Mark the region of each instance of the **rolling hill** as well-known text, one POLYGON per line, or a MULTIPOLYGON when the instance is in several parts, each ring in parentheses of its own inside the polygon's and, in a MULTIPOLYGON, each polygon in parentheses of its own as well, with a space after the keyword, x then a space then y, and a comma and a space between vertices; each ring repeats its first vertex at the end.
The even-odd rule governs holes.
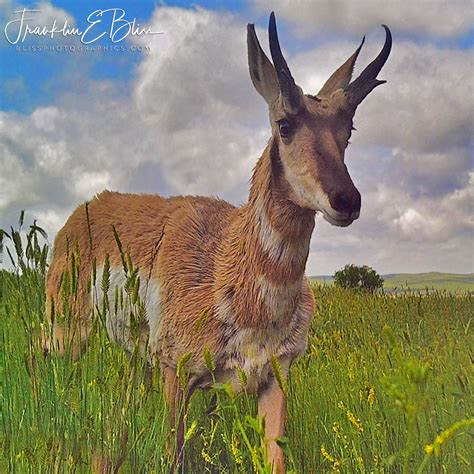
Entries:
MULTIPOLYGON (((430 272, 428 273, 419 273, 413 274, 407 273, 391 274, 381 275, 384 279, 384 289, 390 290, 393 289, 408 288, 416 290, 423 290, 427 288, 434 289, 454 291, 458 290, 463 291, 474 291, 474 273, 466 274, 459 274, 436 272, 430 272)), ((334 280, 330 275, 317 275, 309 278, 313 281, 316 281, 325 284, 332 284, 334 280)))

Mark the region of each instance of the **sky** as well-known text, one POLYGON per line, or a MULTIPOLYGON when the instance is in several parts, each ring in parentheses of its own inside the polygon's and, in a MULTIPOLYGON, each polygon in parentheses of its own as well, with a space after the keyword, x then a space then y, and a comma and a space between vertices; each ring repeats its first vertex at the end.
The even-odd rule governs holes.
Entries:
MULTIPOLYGON (((334 227, 317 216, 307 267, 308 275, 331 274, 349 263, 370 265, 380 273, 443 271, 463 273, 474 272, 473 228, 474 178, 473 162, 474 86, 474 6, 471 0, 405 2, 389 0, 350 0, 148 1, 121 0, 93 2, 64 0, 35 2, 0 0, 0 228, 9 229, 24 208, 28 222, 34 219, 47 231, 51 242, 73 209, 103 189, 164 195, 191 194, 218 196, 238 206, 246 201, 253 166, 262 153, 270 134, 267 105, 252 87, 247 66, 246 23, 255 23, 261 44, 268 52, 266 27, 270 10, 275 10, 283 50, 296 81, 306 93, 316 94, 330 74, 352 54, 365 33, 366 41, 355 68, 355 76, 374 58, 384 43, 383 23, 392 28, 393 51, 379 77, 388 83, 374 90, 357 110, 351 144, 346 152, 346 164, 362 196, 361 217, 347 228, 334 227), (78 36, 28 36, 12 45, 4 34, 7 23, 19 17, 15 12, 24 8, 40 10, 31 17, 31 27, 67 24, 85 30, 88 16, 97 9, 122 8, 127 19, 156 34, 130 35, 114 45, 107 35, 90 44, 86 52, 78 36)), ((14 27, 8 26, 9 39, 14 40, 14 27)))

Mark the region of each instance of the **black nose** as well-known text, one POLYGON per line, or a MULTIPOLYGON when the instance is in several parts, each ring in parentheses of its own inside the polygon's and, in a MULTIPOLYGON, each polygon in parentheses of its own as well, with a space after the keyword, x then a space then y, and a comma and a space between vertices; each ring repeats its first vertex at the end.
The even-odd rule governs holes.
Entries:
POLYGON ((338 212, 345 212, 351 214, 356 212, 360 212, 361 202, 361 196, 357 189, 352 190, 354 191, 348 192, 342 192, 338 191, 332 192, 329 196, 329 200, 332 208, 338 212))

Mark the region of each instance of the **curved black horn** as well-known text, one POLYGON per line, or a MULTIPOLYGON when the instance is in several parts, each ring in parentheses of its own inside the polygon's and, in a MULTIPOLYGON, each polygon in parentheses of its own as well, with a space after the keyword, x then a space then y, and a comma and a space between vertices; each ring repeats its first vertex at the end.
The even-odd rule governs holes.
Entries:
POLYGON ((281 92, 285 105, 289 107, 292 110, 296 111, 301 104, 302 95, 292 76, 286 61, 282 53, 279 42, 278 37, 274 12, 271 11, 269 23, 269 41, 271 54, 280 87, 281 92))
POLYGON ((349 95, 352 103, 353 101, 356 105, 360 103, 375 87, 386 82, 386 81, 376 79, 378 74, 381 70, 390 55, 392 44, 392 36, 390 30, 386 25, 382 25, 385 31, 386 35, 384 46, 378 55, 362 72, 357 79, 352 82, 346 87, 346 91, 349 95))

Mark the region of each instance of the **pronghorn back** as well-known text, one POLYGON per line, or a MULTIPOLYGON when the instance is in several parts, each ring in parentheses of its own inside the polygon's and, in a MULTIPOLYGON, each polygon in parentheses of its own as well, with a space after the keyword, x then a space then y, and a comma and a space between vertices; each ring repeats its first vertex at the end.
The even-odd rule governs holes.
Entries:
MULTIPOLYGON (((55 239, 53 257, 47 277, 47 315, 50 319, 52 310, 59 316, 64 308, 61 287, 64 274, 69 271, 72 254, 79 264, 79 282, 76 293, 70 300, 73 316, 80 324, 83 338, 87 337, 91 326, 92 301, 99 305, 103 297, 101 283, 106 256, 110 263, 110 300, 116 287, 123 288, 126 276, 123 266, 123 256, 126 255, 138 270, 141 282, 140 292, 146 305, 148 328, 156 331, 163 307, 175 308, 176 319, 170 326, 178 328, 173 337, 190 332, 196 319, 209 301, 208 293, 212 284, 215 255, 228 221, 236 209, 226 202, 216 199, 201 197, 175 197, 166 199, 155 195, 122 194, 114 192, 104 191, 88 203, 77 207, 55 239), (90 284, 93 268, 96 272, 95 286, 90 284), (183 305, 188 311, 181 311, 183 305)), ((109 334, 115 339, 124 339, 126 335, 119 332, 126 326, 121 314, 110 314, 108 322, 109 334)), ((181 354, 193 350, 188 340, 183 346, 181 354)), ((131 341, 122 341, 128 349, 131 341)))

